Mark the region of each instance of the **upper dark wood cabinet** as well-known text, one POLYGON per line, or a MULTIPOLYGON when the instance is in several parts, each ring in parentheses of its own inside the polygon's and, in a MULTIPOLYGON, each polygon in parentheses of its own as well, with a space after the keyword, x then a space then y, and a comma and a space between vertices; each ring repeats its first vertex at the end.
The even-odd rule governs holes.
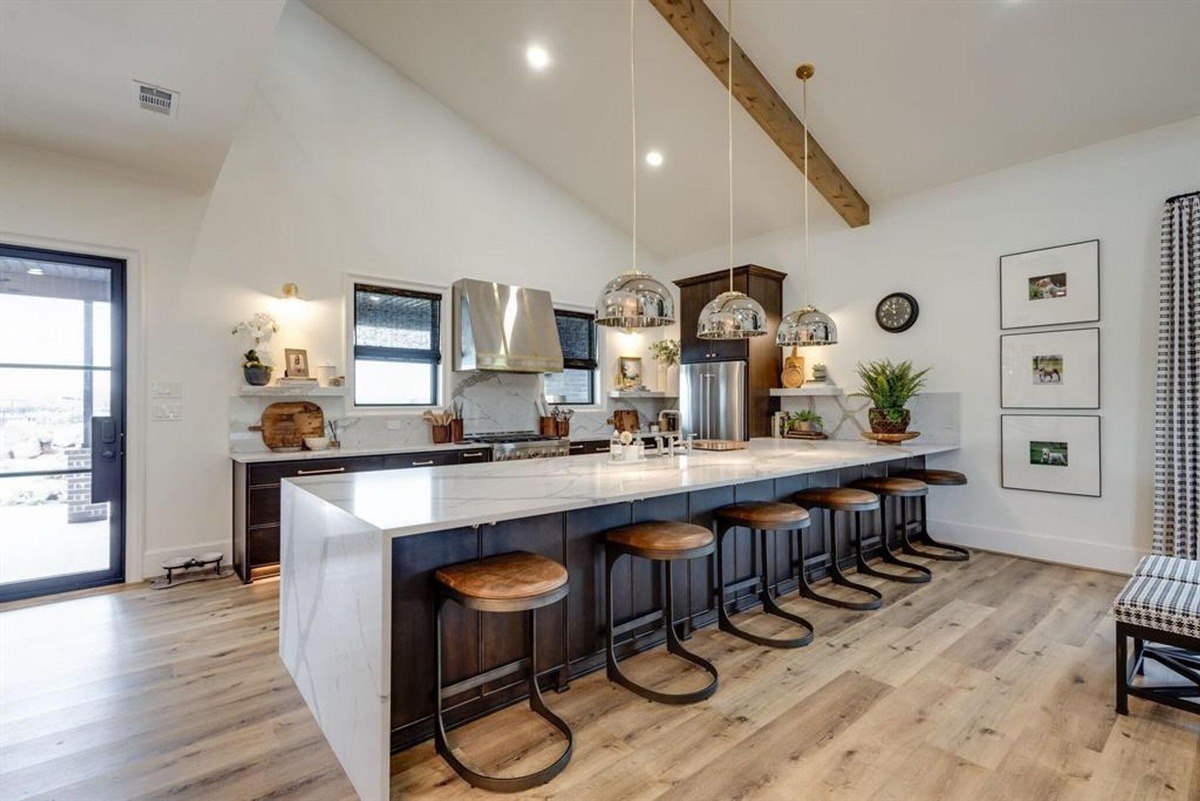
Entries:
POLYGON ((674 281, 680 290, 679 314, 682 363, 689 364, 713 361, 745 360, 748 364, 748 430, 751 437, 770 436, 770 416, 778 407, 778 400, 770 397, 769 388, 778 386, 782 369, 781 349, 775 345, 775 334, 782 315, 782 283, 787 273, 755 265, 744 265, 733 269, 733 288, 760 302, 767 314, 767 335, 741 340, 702 340, 696 334, 700 312, 707 303, 729 289, 729 273, 726 269, 674 281))

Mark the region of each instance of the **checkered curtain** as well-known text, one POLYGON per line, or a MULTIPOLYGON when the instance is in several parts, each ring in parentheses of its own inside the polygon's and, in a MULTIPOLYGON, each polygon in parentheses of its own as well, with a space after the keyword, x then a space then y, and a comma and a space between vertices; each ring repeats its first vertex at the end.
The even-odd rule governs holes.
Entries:
POLYGON ((1197 545, 1200 526, 1200 192, 1168 200, 1163 215, 1161 233, 1161 255, 1155 434, 1155 490, 1153 548, 1155 553, 1194 559, 1200 558, 1197 545))

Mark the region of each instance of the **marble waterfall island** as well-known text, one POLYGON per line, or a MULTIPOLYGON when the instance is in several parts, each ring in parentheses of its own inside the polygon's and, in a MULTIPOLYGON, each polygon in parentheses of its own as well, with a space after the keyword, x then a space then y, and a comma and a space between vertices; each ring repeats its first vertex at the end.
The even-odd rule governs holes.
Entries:
MULTIPOLYGON (((432 572, 443 565, 517 549, 542 553, 568 566, 571 591, 560 612, 539 618, 539 638, 547 647, 552 664, 537 666, 543 681, 558 687, 601 666, 603 587, 594 579, 606 529, 639 519, 677 519, 710 525, 712 510, 735 500, 784 498, 811 483, 831 484, 924 464, 925 457, 954 450, 954 445, 881 446, 859 441, 753 440, 746 450, 649 459, 638 463, 610 463, 606 454, 295 478, 282 482, 282 519, 280 655, 360 797, 372 800, 389 797, 389 753, 430 737, 432 708, 432 572)), ((518 615, 456 615, 446 640, 468 644, 447 655, 447 672, 464 677, 512 660, 512 649, 523 643, 518 615)), ((626 565, 614 579, 630 586, 614 600, 623 619, 656 609, 653 573, 626 565)), ((708 625, 715 616, 706 565, 679 566, 688 596, 686 626, 708 625)), ((484 689, 452 709, 451 721, 468 719, 521 697, 521 681, 504 687, 484 689)), ((792 564, 771 580, 780 592, 794 586, 792 564)), ((655 645, 654 635, 621 645, 628 652, 655 645)))

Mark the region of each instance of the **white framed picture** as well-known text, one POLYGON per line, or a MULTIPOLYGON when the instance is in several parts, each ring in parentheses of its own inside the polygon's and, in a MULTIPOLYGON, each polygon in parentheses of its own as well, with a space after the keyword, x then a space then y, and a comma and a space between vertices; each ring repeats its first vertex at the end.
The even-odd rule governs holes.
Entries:
POLYGON ((1009 329, 1079 323, 1096 322, 1100 319, 1099 292, 1099 239, 1000 256, 1001 329, 1009 329))
POLYGON ((1100 408, 1100 333, 1097 327, 1043 332, 1001 335, 1000 339, 1001 391, 1001 408, 1094 409, 1100 408))
POLYGON ((1001 459, 1002 463, 1001 486, 1008 489, 1097 497, 1101 496, 1101 454, 1100 417, 1096 415, 1021 415, 1001 414, 1001 459))

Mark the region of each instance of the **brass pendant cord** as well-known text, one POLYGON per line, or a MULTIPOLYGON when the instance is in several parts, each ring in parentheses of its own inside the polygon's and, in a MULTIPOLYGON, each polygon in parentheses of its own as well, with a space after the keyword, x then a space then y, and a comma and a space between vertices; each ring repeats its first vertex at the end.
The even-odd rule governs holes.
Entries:
POLYGON ((807 175, 809 163, 809 134, 807 124, 807 84, 808 78, 802 78, 802 123, 804 140, 803 147, 803 205, 805 257, 804 264, 804 307, 809 306, 809 292, 811 269, 809 220, 809 181, 807 175))
POLYGON ((733 97, 733 68, 732 63, 734 58, 732 33, 733 23, 733 5, 732 0, 727 0, 727 119, 728 141, 728 172, 729 176, 728 185, 729 235, 728 258, 729 280, 729 291, 734 292, 733 256, 734 250, 734 190, 733 115, 732 111, 733 97))
POLYGON ((635 25, 635 0, 630 0, 630 28, 629 32, 630 42, 630 71, 631 139, 632 161, 633 174, 632 179, 632 247, 631 270, 637 272, 637 226, 638 222, 637 205, 638 158, 637 141, 636 90, 635 25))

